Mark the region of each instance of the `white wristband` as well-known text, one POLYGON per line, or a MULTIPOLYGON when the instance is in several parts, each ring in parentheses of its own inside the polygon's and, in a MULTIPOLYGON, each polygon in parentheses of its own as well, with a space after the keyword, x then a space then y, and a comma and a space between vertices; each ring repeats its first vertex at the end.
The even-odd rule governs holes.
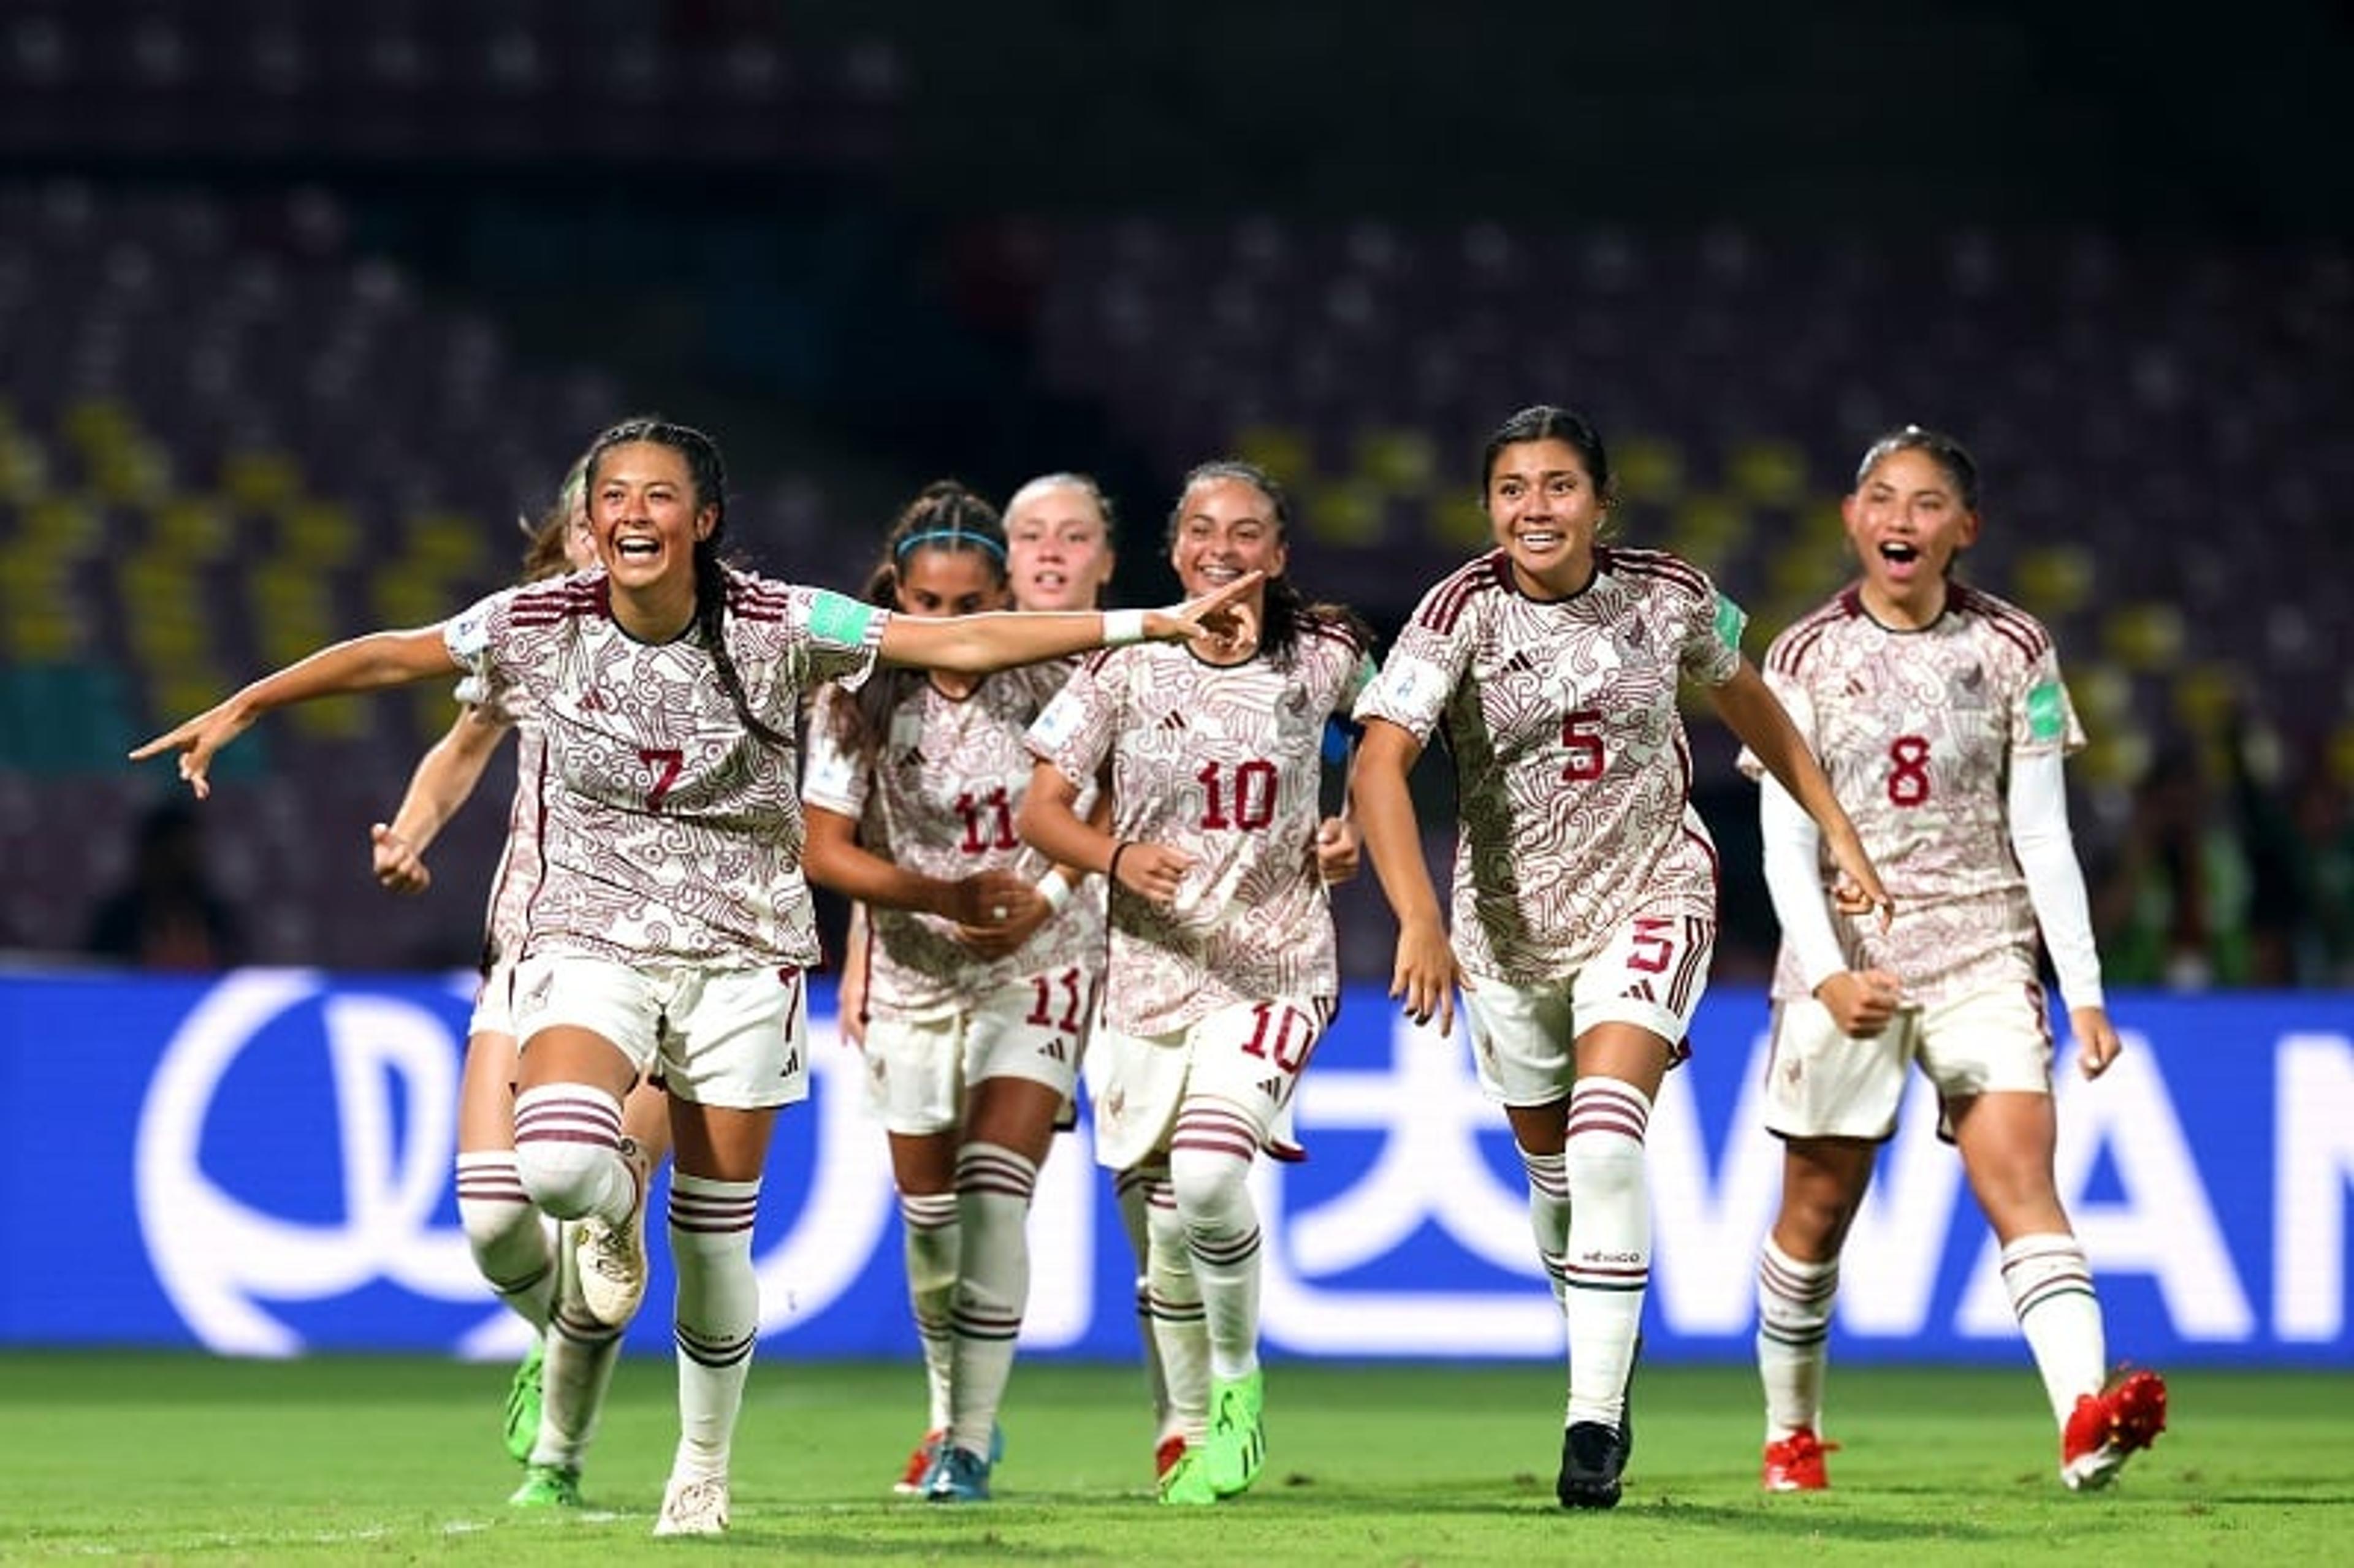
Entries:
POLYGON ((1051 870, 1036 881, 1035 890, 1054 912, 1061 910, 1069 900, 1072 891, 1070 883, 1056 872, 1051 870))
POLYGON ((1113 647, 1140 643, 1147 640, 1144 609, 1124 609, 1102 611, 1102 634, 1104 645, 1113 647))

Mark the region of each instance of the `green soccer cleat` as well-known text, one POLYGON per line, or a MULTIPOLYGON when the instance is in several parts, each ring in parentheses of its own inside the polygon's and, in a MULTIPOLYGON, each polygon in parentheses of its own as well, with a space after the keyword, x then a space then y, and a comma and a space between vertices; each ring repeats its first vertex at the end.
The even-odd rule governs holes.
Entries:
POLYGON ((1159 1478, 1157 1484, 1158 1499, 1162 1505, 1183 1507, 1204 1507, 1214 1505, 1220 1499, 1210 1482, 1203 1451, 1189 1448, 1182 1451, 1159 1478))
POLYGON ((571 1467, 535 1464, 527 1466, 524 1480, 508 1499, 511 1506, 527 1509, 576 1509, 581 1506, 578 1469, 571 1467))
POLYGON ((1263 1467, 1267 1447, 1263 1424, 1263 1372, 1256 1370, 1240 1380, 1217 1380, 1213 1391, 1211 1428, 1200 1460, 1214 1494, 1221 1498, 1237 1495, 1251 1487, 1263 1467))
POLYGON ((514 1373, 506 1401, 504 1418, 504 1441, 507 1451, 518 1464, 528 1464, 536 1439, 542 1413, 545 1339, 536 1337, 514 1373))

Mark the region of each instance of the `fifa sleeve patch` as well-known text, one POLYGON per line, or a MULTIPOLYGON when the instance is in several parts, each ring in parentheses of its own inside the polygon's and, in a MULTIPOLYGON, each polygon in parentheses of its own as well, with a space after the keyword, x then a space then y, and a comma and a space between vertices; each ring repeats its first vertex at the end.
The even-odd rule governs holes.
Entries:
POLYGON ((1076 732, 1083 714, 1083 705, 1066 691, 1049 703, 1034 722, 1026 736, 1026 743, 1034 753, 1050 756, 1062 748, 1076 732))
POLYGON ((878 610, 877 607, 831 590, 821 590, 813 595, 809 613, 809 631, 813 641, 847 649, 863 648, 878 610))
POLYGON ((2037 741, 2048 741, 2061 738, 2066 732, 2066 713, 2062 685, 2054 679, 2031 687, 2026 696, 2026 713, 2030 737, 2037 741))
POLYGON ((1720 592, 1716 598, 1713 626, 1714 635, 1725 648, 1738 652, 1747 620, 1745 612, 1729 598, 1720 592))

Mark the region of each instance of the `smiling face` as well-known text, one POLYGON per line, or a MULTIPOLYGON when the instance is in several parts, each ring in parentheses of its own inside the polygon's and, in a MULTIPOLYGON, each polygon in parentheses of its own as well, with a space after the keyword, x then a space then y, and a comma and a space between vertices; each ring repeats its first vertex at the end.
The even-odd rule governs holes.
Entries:
POLYGON ((1005 519, 1010 584, 1015 604, 1023 610, 1070 610, 1094 608, 1112 573, 1114 562, 1106 519, 1087 486, 1071 482, 1047 482, 1026 486, 1014 496, 1005 519))
POLYGON ((1967 505, 1953 474, 1931 454, 1917 448, 1899 447, 1876 461, 1841 505, 1846 532, 1862 569, 1862 599, 1874 618, 1890 624, 1916 627, 1933 622, 1945 608, 1948 572, 1956 556, 1977 539, 1979 516, 1967 505))
POLYGON ((894 607, 898 612, 917 618, 937 618, 977 613, 1004 608, 1007 601, 1004 581, 992 557, 983 549, 922 546, 912 550, 897 564, 894 607))
MULTIPOLYGON (((1183 496, 1174 525, 1170 561, 1189 599, 1205 595, 1256 569, 1270 578, 1282 575, 1288 562, 1288 550, 1272 500, 1254 484, 1235 477, 1214 477, 1195 482, 1183 496)), ((1254 595, 1251 603, 1257 609, 1260 596, 1254 595)))
POLYGON ((597 461, 588 493, 590 526, 598 556, 606 564, 620 616, 633 636, 666 637, 683 629, 692 613, 695 596, 695 546, 716 526, 718 507, 698 497, 685 454, 673 447, 651 441, 631 441, 608 449, 597 461))
POLYGON ((1594 543, 1607 509, 1580 451, 1565 440, 1548 438, 1508 444, 1497 450, 1490 469, 1484 500, 1497 544, 1507 552, 1518 587, 1535 597, 1557 598, 1579 591, 1592 576, 1594 543))

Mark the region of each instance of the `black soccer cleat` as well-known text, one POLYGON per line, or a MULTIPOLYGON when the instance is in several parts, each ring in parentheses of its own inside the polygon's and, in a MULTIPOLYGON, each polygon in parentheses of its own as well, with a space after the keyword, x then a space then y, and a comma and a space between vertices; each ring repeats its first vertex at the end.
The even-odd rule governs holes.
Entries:
POLYGON ((1629 1446, 1618 1428, 1597 1422, 1579 1422, 1567 1426, 1563 1440, 1562 1457, 1556 1492, 1560 1505, 1565 1509, 1602 1510, 1616 1507, 1621 1497, 1621 1477, 1629 1446))

